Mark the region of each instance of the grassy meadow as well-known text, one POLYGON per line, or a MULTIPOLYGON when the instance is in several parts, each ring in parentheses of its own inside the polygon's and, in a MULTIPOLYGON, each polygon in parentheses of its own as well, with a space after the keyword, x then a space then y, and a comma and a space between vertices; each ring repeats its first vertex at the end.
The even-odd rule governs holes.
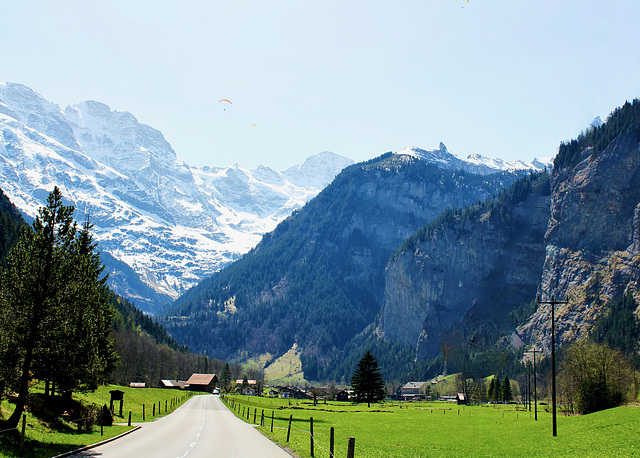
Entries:
POLYGON ((349 437, 355 437, 355 457, 497 456, 636 456, 640 454, 640 442, 637 433, 640 423, 640 407, 621 407, 589 415, 568 417, 558 414, 558 437, 552 437, 552 415, 542 406, 538 406, 538 421, 534 421, 534 413, 523 410, 524 406, 506 405, 460 406, 443 402, 391 403, 365 405, 331 402, 314 406, 312 402, 240 396, 228 396, 225 401, 235 414, 252 424, 255 409, 257 409, 256 423, 260 425, 263 408, 265 412, 264 426, 258 428, 261 432, 283 446, 287 446, 302 457, 310 457, 310 416, 313 420, 315 457, 329 457, 329 428, 335 429, 335 456, 346 456, 349 437), (293 416, 290 442, 286 441, 289 415, 293 416), (271 433, 271 417, 273 411, 275 427, 271 433))
MULTIPOLYGON (((132 429, 127 424, 130 410, 132 414, 132 423, 143 422, 143 404, 145 408, 145 421, 151 421, 173 411, 194 393, 188 392, 155 388, 134 388, 110 385, 100 387, 94 393, 76 393, 73 398, 87 404, 109 405, 111 389, 124 391, 123 416, 119 418, 119 400, 114 403, 115 413, 114 426, 104 427, 104 435, 101 435, 100 426, 94 426, 93 432, 79 432, 74 423, 62 420, 46 420, 27 411, 27 423, 25 434, 24 457, 50 457, 113 437, 132 429), (153 417, 153 404, 157 412, 153 417)), ((0 457, 20 457, 18 442, 11 432, 0 433, 0 457)), ((5 419, 13 412, 13 405, 4 400, 0 406, 0 416, 5 419)), ((31 393, 42 392, 42 387, 35 387, 31 393)), ((18 428, 21 432, 22 420, 18 428)))

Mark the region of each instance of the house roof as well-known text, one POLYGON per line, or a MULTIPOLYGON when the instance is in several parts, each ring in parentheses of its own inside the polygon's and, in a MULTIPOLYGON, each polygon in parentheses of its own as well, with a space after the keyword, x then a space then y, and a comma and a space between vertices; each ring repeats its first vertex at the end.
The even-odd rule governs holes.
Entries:
POLYGON ((187 381, 171 380, 161 380, 161 385, 165 387, 171 387, 182 388, 183 390, 188 383, 187 381))
POLYGON ((402 389, 419 389, 423 387, 426 383, 427 382, 409 382, 402 386, 402 389))
POLYGON ((217 381, 217 376, 214 374, 198 374, 194 373, 187 382, 187 384, 192 385, 209 385, 215 378, 217 381))
MULTIPOLYGON (((257 383, 257 381, 255 380, 247 380, 247 384, 250 385, 256 385, 257 383)), ((242 379, 238 379, 237 381, 236 379, 236 385, 241 385, 243 384, 243 380, 242 379)))

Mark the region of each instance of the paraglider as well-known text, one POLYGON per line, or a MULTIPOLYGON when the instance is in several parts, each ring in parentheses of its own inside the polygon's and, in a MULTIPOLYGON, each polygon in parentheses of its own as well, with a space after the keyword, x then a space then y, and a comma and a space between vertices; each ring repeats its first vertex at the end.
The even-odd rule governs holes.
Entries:
MULTIPOLYGON (((218 101, 220 102, 218 103, 223 103, 223 101, 226 107, 227 102, 230 106, 232 103, 230 100, 226 99, 222 99, 218 101)), ((224 111, 226 111, 226 108, 224 108, 224 111)))

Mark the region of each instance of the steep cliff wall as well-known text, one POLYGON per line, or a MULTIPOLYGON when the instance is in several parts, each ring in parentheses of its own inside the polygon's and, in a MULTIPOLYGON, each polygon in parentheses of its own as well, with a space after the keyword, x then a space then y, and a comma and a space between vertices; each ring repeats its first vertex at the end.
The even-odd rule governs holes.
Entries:
MULTIPOLYGON (((627 129, 620 133, 603 151, 598 153, 591 146, 582 150, 575 166, 559 170, 553 175, 551 215, 546 236, 546 257, 539 292, 543 299, 568 300, 568 304, 556 307, 556 330, 559 346, 587 336, 607 304, 625 292, 630 291, 639 299, 638 284, 640 277, 640 146, 636 133, 627 129)), ((525 342, 538 345, 545 351, 550 351, 550 305, 544 305, 539 307, 529 321, 517 330, 525 342)))
POLYGON ((509 311, 530 300, 535 293, 542 270, 544 258, 544 236, 549 215, 548 178, 546 174, 519 183, 520 191, 513 190, 496 201, 472 207, 462 212, 452 212, 430 226, 399 252, 386 268, 385 296, 377 333, 386 339, 416 348, 417 359, 434 357, 439 353, 446 337, 454 331, 486 327, 499 331, 509 327, 509 311))

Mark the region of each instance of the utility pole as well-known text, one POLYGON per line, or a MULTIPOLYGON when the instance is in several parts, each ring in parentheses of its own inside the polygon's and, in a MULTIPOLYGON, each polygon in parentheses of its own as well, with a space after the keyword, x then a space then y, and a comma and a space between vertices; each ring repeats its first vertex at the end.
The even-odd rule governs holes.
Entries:
POLYGON ((540 352, 535 347, 532 349, 527 351, 527 353, 533 353, 533 364, 534 382, 534 386, 533 390, 534 394, 534 416, 536 422, 537 420, 537 388, 536 367, 536 357, 535 359, 536 352, 540 352))
POLYGON ((531 363, 527 361, 527 401, 528 411, 531 412, 531 363))
POLYGON ((552 431, 554 437, 557 436, 556 406, 556 377, 555 354, 555 313, 554 309, 556 304, 567 304, 569 300, 561 301, 555 301, 554 296, 552 296, 551 301, 541 301, 539 296, 538 299, 538 304, 551 304, 551 324, 552 340, 551 344, 552 378, 552 416, 553 420, 552 431))

